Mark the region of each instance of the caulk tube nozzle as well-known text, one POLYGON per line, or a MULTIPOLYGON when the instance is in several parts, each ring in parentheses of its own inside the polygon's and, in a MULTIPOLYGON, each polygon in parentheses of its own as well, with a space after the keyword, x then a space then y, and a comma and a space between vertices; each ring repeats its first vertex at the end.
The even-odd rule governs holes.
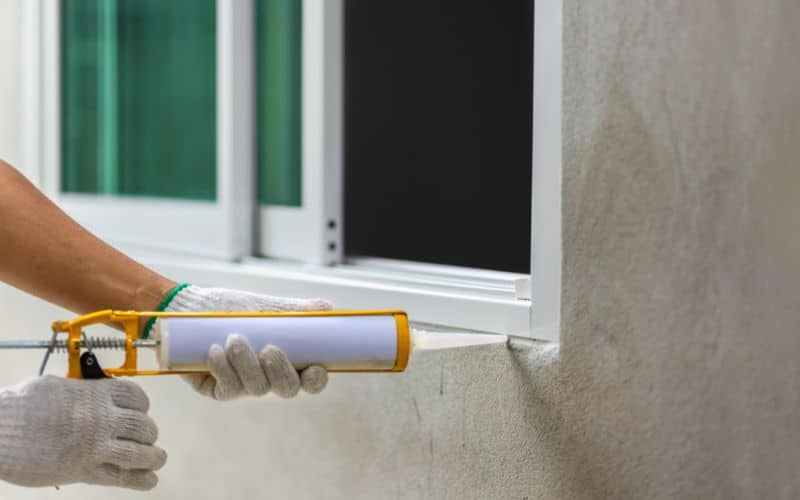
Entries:
POLYGON ((458 332, 430 332, 414 329, 412 332, 412 351, 419 351, 439 350, 507 343, 509 338, 505 335, 458 332))
POLYGON ((403 371, 407 364, 411 348, 407 315, 398 311, 353 313, 332 311, 323 313, 255 313, 248 315, 237 313, 230 315, 216 314, 205 316, 161 317, 156 325, 154 335, 160 340, 159 361, 161 369, 176 371, 208 370, 208 350, 214 344, 224 346, 228 336, 232 334, 242 335, 257 353, 269 344, 282 350, 298 370, 311 365, 320 365, 331 371, 403 371))

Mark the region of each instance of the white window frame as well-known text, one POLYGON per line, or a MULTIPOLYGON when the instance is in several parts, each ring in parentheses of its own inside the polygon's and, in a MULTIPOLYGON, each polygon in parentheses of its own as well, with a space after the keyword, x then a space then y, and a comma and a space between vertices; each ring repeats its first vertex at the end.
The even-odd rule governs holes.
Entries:
POLYGON ((531 254, 531 278, 530 283, 532 307, 530 337, 543 340, 558 341, 560 333, 561 291, 562 277, 562 122, 563 0, 534 0, 533 125, 533 168, 531 254))
POLYGON ((343 100, 344 0, 302 0, 302 18, 301 167, 301 206, 259 205, 259 253, 267 257, 293 260, 321 265, 341 263, 343 258, 342 227, 343 100))
POLYGON ((463 330, 494 332, 548 341, 559 339, 561 283, 561 145, 562 0, 537 0, 534 4, 533 121, 531 274, 519 274, 370 258, 343 258, 341 239, 342 232, 343 0, 303 0, 302 178, 302 208, 259 206, 252 186, 256 169, 252 139, 254 135, 253 52, 255 46, 252 0, 218 0, 218 177, 218 205, 148 199, 123 200, 97 196, 70 197, 52 191, 59 186, 58 51, 52 51, 58 42, 57 0, 26 0, 22 26, 40 26, 37 36, 24 36, 27 54, 41 54, 41 70, 24 70, 25 109, 33 114, 25 123, 25 163, 28 171, 41 170, 44 189, 63 207, 85 225, 168 276, 203 285, 227 286, 273 294, 328 297, 340 308, 403 308, 415 322, 463 330), (119 235, 113 227, 97 227, 93 212, 117 210, 125 232, 119 235), (259 231, 256 251, 278 259, 254 258, 250 240, 255 228, 259 231), (141 246, 148 239, 158 239, 157 248, 141 246), (253 226, 252 212, 258 212, 259 221, 253 226), (131 212, 142 219, 132 224, 131 212), (169 224, 169 220, 180 221, 180 228, 169 224), (180 257, 162 250, 180 251, 180 257), (198 221, 186 228, 185 220, 198 221), (211 233, 218 226, 223 233, 211 233))
MULTIPOLYGON (((31 71, 28 77, 40 80, 41 116, 46 118, 30 124, 25 136, 40 139, 42 190, 71 216, 100 236, 115 244, 133 245, 231 259, 244 257, 252 253, 254 159, 253 154, 254 107, 252 98, 253 0, 217 0, 216 15, 217 28, 216 63, 217 72, 216 127, 217 152, 216 163, 216 201, 194 201, 163 198, 61 193, 60 46, 60 0, 27 0, 23 6, 26 19, 39 19, 41 47, 41 75, 31 71)), ((36 111, 37 94, 31 93, 29 109, 36 111)), ((36 146, 28 146, 30 161, 36 161, 36 146)), ((35 88, 39 81, 26 81, 23 88, 35 88)))

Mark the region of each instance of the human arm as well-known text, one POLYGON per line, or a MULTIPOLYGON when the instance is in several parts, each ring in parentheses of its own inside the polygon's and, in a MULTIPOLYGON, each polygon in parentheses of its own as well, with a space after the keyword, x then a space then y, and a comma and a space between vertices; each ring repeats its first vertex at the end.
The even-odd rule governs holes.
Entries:
MULTIPOLYGON (((71 219, 10 165, 0 162, 0 243, 0 280, 32 294, 78 313, 107 309, 155 311, 177 283, 156 273, 103 242, 71 219)), ((301 388, 310 393, 320 392, 327 384, 327 374, 322 367, 309 367, 298 374, 280 350, 270 348, 255 354, 245 342, 234 338, 224 346, 212 346, 209 353, 210 376, 186 377, 192 386, 202 394, 221 400, 233 399, 245 395, 261 395, 271 391, 282 397, 293 397, 301 388)), ((310 300, 274 297, 226 289, 191 287, 176 294, 169 306, 169 311, 297 311, 329 309, 331 304, 319 299, 310 300)))
POLYGON ((41 193, 22 175, 7 163, 0 161, 0 266, 0 280, 43 299, 78 313, 83 313, 104 309, 154 310, 176 283, 145 267, 97 238, 74 221, 41 193))

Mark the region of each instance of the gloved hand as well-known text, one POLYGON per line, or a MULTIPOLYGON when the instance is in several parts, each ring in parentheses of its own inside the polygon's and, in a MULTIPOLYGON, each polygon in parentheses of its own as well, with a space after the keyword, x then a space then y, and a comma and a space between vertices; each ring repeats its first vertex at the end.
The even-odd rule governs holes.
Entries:
POLYGON ((32 379, 0 392, 0 478, 14 484, 25 486, 49 486, 79 483, 114 486, 143 490, 152 489, 158 481, 155 472, 165 464, 166 451, 153 445, 158 433, 156 425, 146 413, 149 407, 148 397, 138 385, 122 379, 76 380, 45 376, 32 379))
MULTIPOLYGON (((310 394, 320 393, 327 384, 327 372, 322 366, 310 366, 298 373, 281 350, 273 346, 267 346, 257 355, 243 336, 230 334, 224 346, 212 345, 209 351, 209 375, 187 375, 183 376, 196 391, 218 400, 231 400, 245 395, 260 396, 271 391, 281 398, 293 398, 301 389, 310 394)), ((204 288, 189 286, 178 293, 166 308, 166 312, 278 312, 331 310, 331 303, 321 299, 299 299, 275 297, 221 288, 204 288)))

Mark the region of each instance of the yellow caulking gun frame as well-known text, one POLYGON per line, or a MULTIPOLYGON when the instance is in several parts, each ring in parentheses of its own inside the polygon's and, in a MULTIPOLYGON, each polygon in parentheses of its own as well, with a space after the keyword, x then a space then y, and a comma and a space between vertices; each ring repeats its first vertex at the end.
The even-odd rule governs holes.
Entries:
MULTIPOLYGON (((120 367, 101 370, 107 376, 132 376, 201 373, 208 373, 203 371, 147 370, 139 370, 138 365, 136 341, 141 340, 139 336, 140 323, 143 318, 167 318, 184 317, 205 318, 228 317, 253 317, 362 316, 392 315, 397 323, 397 360, 395 366, 389 369, 368 371, 399 372, 404 371, 408 363, 411 347, 411 337, 407 315, 404 311, 390 310, 356 311, 273 312, 201 312, 189 313, 104 310, 87 314, 68 321, 57 321, 52 324, 53 337, 51 341, 54 346, 58 334, 67 334, 68 369, 66 377, 71 378, 83 378, 81 363, 81 350, 82 344, 90 350, 91 346, 85 346, 83 328, 92 325, 113 323, 122 324, 125 336, 125 359, 120 367)), ((343 372, 360 372, 363 370, 329 370, 343 372)))

